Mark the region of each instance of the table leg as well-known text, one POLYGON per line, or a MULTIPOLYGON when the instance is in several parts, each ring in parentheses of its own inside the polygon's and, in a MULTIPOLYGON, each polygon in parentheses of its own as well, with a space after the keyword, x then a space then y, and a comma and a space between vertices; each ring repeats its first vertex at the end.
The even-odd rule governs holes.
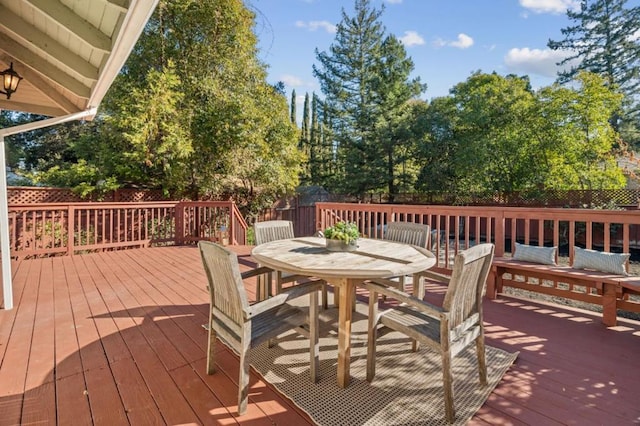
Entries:
MULTIPOLYGON (((414 274, 412 278, 413 291, 413 295, 420 300, 424 300, 425 294, 425 277, 414 274)), ((416 352, 419 348, 419 342, 413 338, 412 343, 412 351, 416 352)), ((404 289, 404 284, 403 287, 404 289)))
POLYGON ((355 284, 358 280, 340 279, 332 282, 339 290, 339 298, 338 345, 337 378, 338 386, 344 388, 349 385, 350 377, 350 367, 351 335, 352 309, 351 299, 353 299, 355 291, 355 284))

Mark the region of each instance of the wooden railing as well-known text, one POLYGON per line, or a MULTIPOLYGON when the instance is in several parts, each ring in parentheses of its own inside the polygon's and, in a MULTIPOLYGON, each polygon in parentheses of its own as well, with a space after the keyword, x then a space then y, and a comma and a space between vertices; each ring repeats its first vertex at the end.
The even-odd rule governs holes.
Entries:
POLYGON ((72 255, 96 251, 179 244, 195 244, 198 240, 206 239, 228 244, 245 244, 247 225, 235 204, 230 202, 155 202, 133 203, 65 203, 14 205, 9 206, 10 247, 12 258, 65 255, 72 255))
POLYGON ((330 203, 316 203, 316 229, 324 229, 339 220, 358 222, 361 234, 374 238, 383 238, 387 223, 394 221, 405 221, 427 224, 433 230, 429 248, 439 254, 437 268, 451 269, 453 256, 461 250, 481 242, 494 242, 496 257, 513 252, 515 242, 536 245, 557 246, 565 262, 571 262, 574 246, 614 252, 632 252, 632 259, 638 260, 640 252, 640 210, 600 210, 547 208, 479 207, 330 203))
MULTIPOLYGON (((496 255, 500 256, 512 252, 515 241, 537 245, 558 246, 560 252, 569 262, 575 245, 607 251, 632 252, 632 260, 640 260, 640 211, 490 207, 472 207, 337 203, 317 203, 315 214, 315 225, 304 234, 309 236, 316 230, 324 229, 339 220, 356 221, 359 225, 361 233, 369 237, 383 238, 386 223, 393 221, 407 221, 428 224, 433 229, 429 248, 439 254, 437 268, 450 268, 453 256, 459 251, 479 242, 492 241, 496 246, 496 255)), ((13 257, 27 257, 76 254, 95 251, 177 244, 193 244, 203 239, 232 244, 246 244, 247 224, 233 202, 151 202, 147 203, 90 203, 23 205, 10 205, 9 212, 11 253, 13 257)))
POLYGON ((176 244, 192 244, 204 239, 220 242, 224 244, 242 245, 246 244, 246 234, 247 224, 235 204, 231 202, 224 202, 213 201, 209 202, 181 202, 176 207, 176 244))

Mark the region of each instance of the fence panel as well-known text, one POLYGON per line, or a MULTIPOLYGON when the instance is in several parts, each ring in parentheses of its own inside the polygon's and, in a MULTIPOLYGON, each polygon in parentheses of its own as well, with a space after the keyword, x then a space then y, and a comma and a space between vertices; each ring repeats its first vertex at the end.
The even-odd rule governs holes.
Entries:
POLYGON ((640 212, 636 210, 606 210, 500 207, 475 207, 336 203, 316 203, 316 229, 323 229, 340 220, 353 221, 358 223, 362 235, 373 238, 383 238, 387 223, 394 221, 405 221, 430 225, 432 231, 429 248, 439 256, 436 268, 452 268, 452 257, 461 250, 482 242, 493 242, 496 247, 496 256, 510 255, 514 250, 515 242, 536 245, 557 246, 565 264, 572 261, 574 246, 605 251, 631 253, 633 261, 640 261, 640 212))
POLYGON ((9 206, 10 247, 12 256, 23 258, 42 256, 72 255, 97 251, 179 244, 193 244, 202 239, 216 241, 222 244, 246 244, 246 222, 233 202, 160 202, 156 203, 65 203, 17 205, 9 206))

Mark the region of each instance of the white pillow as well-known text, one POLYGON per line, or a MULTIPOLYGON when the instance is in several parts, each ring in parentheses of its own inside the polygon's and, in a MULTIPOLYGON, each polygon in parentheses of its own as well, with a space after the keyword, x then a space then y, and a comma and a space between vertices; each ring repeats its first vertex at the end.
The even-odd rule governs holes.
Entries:
POLYGON ((522 244, 515 242, 515 252, 513 256, 513 260, 517 260, 549 265, 556 265, 556 255, 557 247, 550 247, 534 246, 522 244))
POLYGON ((575 247, 574 254, 574 259, 572 267, 578 269, 590 269, 603 272, 607 272, 622 275, 628 275, 625 266, 630 257, 630 253, 619 253, 603 252, 587 249, 583 249, 579 247, 575 247))

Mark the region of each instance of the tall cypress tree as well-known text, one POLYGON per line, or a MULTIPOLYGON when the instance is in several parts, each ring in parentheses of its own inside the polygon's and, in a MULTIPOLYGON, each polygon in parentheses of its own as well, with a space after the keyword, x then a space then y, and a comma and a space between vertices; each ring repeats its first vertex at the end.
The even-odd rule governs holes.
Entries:
POLYGON ((302 124, 301 133, 301 137, 307 147, 310 143, 310 100, 308 92, 305 95, 303 110, 302 124))
POLYGON ((310 147, 310 156, 309 161, 310 165, 311 183, 315 185, 322 185, 320 178, 323 166, 321 161, 319 161, 320 147, 321 142, 320 137, 320 131, 318 119, 318 100, 316 95, 312 92, 311 111, 311 122, 309 135, 310 147))
POLYGON ((302 184, 311 184, 311 170, 312 166, 311 157, 311 144, 309 135, 310 129, 310 114, 309 95, 307 91, 305 96, 299 143, 300 150, 305 154, 305 163, 303 166, 300 179, 302 184))
POLYGON ((297 125, 297 121, 296 117, 297 113, 296 108, 296 92, 294 88, 292 91, 291 97, 290 110, 290 119, 292 123, 297 125))

